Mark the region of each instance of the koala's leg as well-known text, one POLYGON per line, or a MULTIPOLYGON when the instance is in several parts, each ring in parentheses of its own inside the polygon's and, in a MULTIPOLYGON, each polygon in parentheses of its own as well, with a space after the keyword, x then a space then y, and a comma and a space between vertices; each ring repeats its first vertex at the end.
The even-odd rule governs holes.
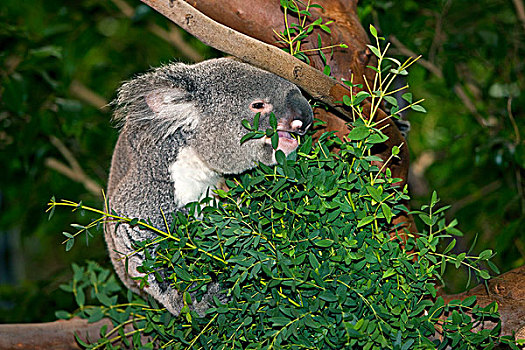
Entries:
MULTIPOLYGON (((105 238, 112 263, 117 274, 126 287, 137 294, 141 295, 145 294, 140 289, 138 283, 131 278, 130 275, 126 269, 126 260, 125 256, 132 253, 131 242, 127 238, 129 237, 125 228, 121 225, 116 228, 117 225, 113 223, 106 223, 105 228, 105 238)), ((139 265, 137 259, 133 258, 128 259, 128 269, 131 271, 136 271, 136 269, 139 265)), ((137 271, 134 277, 139 275, 137 271)))
POLYGON ((109 253, 116 272, 119 277, 125 286, 137 294, 143 296, 147 293, 154 297, 158 301, 171 313, 178 316, 183 306, 183 300, 181 294, 175 289, 169 286, 169 282, 158 282, 153 275, 148 275, 148 286, 142 289, 139 286, 139 281, 133 279, 133 277, 141 277, 145 276, 136 269, 143 264, 144 258, 143 252, 135 252, 132 245, 132 241, 136 241, 132 237, 136 236, 138 230, 131 228, 125 224, 119 224, 115 231, 115 224, 106 224, 106 228, 105 232, 109 253), (126 254, 128 257, 128 268, 126 271, 126 254))
MULTIPOLYGON (((126 286, 128 288, 137 294, 145 297, 145 293, 149 294, 164 306, 171 313, 176 316, 180 315, 181 310, 184 304, 182 295, 166 281, 160 282, 152 275, 148 276, 148 285, 142 289, 138 287, 140 282, 135 280, 131 277, 142 277, 145 275, 137 271, 137 268, 142 265, 144 258, 143 252, 135 252, 132 246, 132 242, 137 240, 134 238, 140 231, 125 224, 121 224, 115 229, 116 225, 107 223, 105 233, 111 259, 118 276, 126 286), (128 268, 126 271, 126 254, 128 257, 128 268)), ((213 306, 213 296, 217 297, 222 303, 227 303, 228 299, 220 288, 219 283, 211 283, 207 285, 207 291, 200 301, 197 301, 192 294, 193 303, 189 307, 196 311, 201 317, 205 315, 207 309, 213 306)))

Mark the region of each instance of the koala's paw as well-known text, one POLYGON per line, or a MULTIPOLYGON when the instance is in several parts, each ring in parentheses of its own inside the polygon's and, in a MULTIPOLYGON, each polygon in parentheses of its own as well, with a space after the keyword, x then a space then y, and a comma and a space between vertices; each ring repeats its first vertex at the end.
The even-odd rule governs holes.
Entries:
POLYGON ((217 297, 222 304, 226 304, 231 299, 226 296, 225 291, 220 289, 219 283, 213 282, 208 285, 206 294, 203 297, 200 302, 193 303, 192 307, 197 314, 202 317, 206 315, 206 310, 215 305, 212 298, 217 297))

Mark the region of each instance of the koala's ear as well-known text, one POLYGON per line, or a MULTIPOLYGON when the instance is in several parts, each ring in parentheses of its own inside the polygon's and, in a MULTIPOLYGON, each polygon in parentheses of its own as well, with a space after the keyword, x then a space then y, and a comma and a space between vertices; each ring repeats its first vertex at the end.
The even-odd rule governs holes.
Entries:
POLYGON ((188 94, 184 90, 175 88, 162 88, 150 92, 145 96, 145 100, 147 104, 152 111, 156 113, 160 113, 170 107, 170 105, 183 103, 183 102, 188 100, 188 94))
POLYGON ((195 105, 188 93, 182 89, 176 88, 161 88, 150 91, 144 96, 146 104, 154 114, 151 119, 152 123, 156 124, 157 128, 163 128, 162 134, 167 135, 171 134, 179 129, 192 130, 196 128, 200 119, 199 114, 195 105))

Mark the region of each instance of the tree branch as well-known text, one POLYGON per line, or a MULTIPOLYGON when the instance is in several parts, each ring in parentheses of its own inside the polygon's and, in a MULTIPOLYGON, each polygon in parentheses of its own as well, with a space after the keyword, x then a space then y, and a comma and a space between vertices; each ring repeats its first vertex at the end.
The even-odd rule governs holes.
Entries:
POLYGON ((7 350, 29 349, 36 350, 43 350, 50 349, 59 350, 82 349, 75 339, 75 333, 85 342, 96 342, 100 337, 100 328, 104 325, 112 327, 110 319, 104 319, 98 322, 90 323, 84 319, 74 318, 69 320, 61 320, 45 323, 21 324, 6 324, 0 325, 0 349, 7 350))
MULTIPOLYGON (((199 62, 204 59, 201 54, 185 41, 179 30, 171 24, 168 31, 164 29, 156 24, 151 23, 146 26, 149 31, 175 46, 180 52, 184 56, 195 62, 199 62)), ((111 0, 119 9, 126 17, 131 18, 134 16, 134 9, 127 3, 123 0, 111 0)))
POLYGON ((481 284, 463 293, 451 295, 441 295, 447 303, 453 300, 462 300, 475 294, 477 302, 480 306, 484 307, 493 302, 498 302, 498 310, 501 316, 502 326, 502 335, 511 335, 516 332, 516 339, 525 339, 525 287, 525 265, 503 274, 488 281, 488 288, 481 284))
POLYGON ((109 112, 108 101, 101 96, 96 93, 77 80, 73 80, 70 85, 69 90, 70 93, 75 96, 81 100, 94 107, 105 112, 109 112))
POLYGON ((518 19, 520 20, 525 31, 525 7, 522 0, 513 0, 513 1, 516 11, 518 19))
POLYGON ((325 103, 349 118, 349 113, 336 103, 342 100, 342 96, 349 93, 349 90, 335 80, 325 75, 320 71, 309 66, 274 46, 269 45, 232 29, 213 20, 199 11, 183 0, 140 0, 150 6, 204 43, 262 69, 272 72, 294 83, 302 88, 312 97, 325 103))
MULTIPOLYGON (((108 331, 112 330, 113 326, 110 320, 106 318, 94 323, 89 323, 88 320, 75 317, 69 320, 60 320, 52 322, 42 323, 18 324, 0 324, 0 349, 5 350, 18 350, 22 349, 41 350, 76 350, 83 349, 76 340, 75 335, 81 340, 86 343, 95 343, 100 337, 100 330, 102 326, 107 326, 108 331)), ((126 333, 133 331, 133 325, 129 324, 123 327, 126 333)), ((151 340, 148 336, 141 339, 144 344, 151 340)), ((130 342, 132 337, 127 337, 130 342)), ((114 337, 120 337, 117 333, 114 337)))
POLYGON ((77 182, 82 183, 89 192, 98 197, 102 197, 102 187, 93 180, 87 176, 72 153, 58 138, 51 136, 50 139, 51 143, 55 146, 67 161, 69 166, 61 162, 54 158, 49 158, 45 159, 45 164, 46 166, 59 172, 69 178, 77 182))
MULTIPOLYGON (((456 83, 453 88, 455 93, 469 111, 476 119, 479 124, 484 127, 488 126, 488 122, 484 119, 478 111, 475 105, 468 96, 461 84, 456 83)), ((428 70, 432 73, 438 78, 443 79, 444 77, 442 69, 437 66, 431 62, 427 60, 421 58, 416 62, 428 70)), ((389 39, 392 43, 399 51, 403 55, 411 57, 418 57, 415 53, 402 44, 395 36, 391 35, 389 39)))

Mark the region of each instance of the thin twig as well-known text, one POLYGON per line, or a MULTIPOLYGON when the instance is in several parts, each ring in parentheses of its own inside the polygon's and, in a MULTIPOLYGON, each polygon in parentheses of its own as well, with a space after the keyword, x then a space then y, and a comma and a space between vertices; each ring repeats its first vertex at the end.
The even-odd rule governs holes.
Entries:
POLYGON ((50 141, 59 151, 69 164, 69 166, 52 157, 45 159, 45 165, 50 168, 55 170, 69 178, 84 185, 84 186, 89 192, 98 197, 102 196, 102 187, 93 180, 87 176, 70 150, 57 138, 53 136, 50 136, 50 141))
MULTIPOLYGON (((414 58, 420 56, 408 48, 402 43, 392 34, 389 38, 390 42, 399 50, 401 54, 407 56, 414 58)), ((443 74, 441 69, 431 62, 425 59, 421 58, 416 62, 428 70, 439 78, 443 78, 443 74)))
MULTIPOLYGON (((520 197, 521 211, 525 216, 525 196, 524 192, 523 179, 521 173, 521 168, 517 167, 515 170, 516 182, 519 197, 520 197)), ((507 112, 512 125, 514 130, 515 136, 514 146, 518 146, 521 142, 521 137, 520 132, 512 112, 512 97, 509 97, 507 103, 507 112)))
POLYGON ((434 31, 434 36, 429 51, 428 55, 431 62, 435 62, 436 54, 444 36, 442 29, 443 27, 443 17, 447 14, 451 4, 451 0, 447 0, 440 10, 436 15, 436 23, 434 31))
MULTIPOLYGON (((488 126, 487 122, 481 115, 478 111, 475 105, 471 100, 460 83, 456 83, 453 88, 455 93, 469 111, 475 118, 480 125, 484 127, 488 126)), ((417 62, 422 66, 439 78, 444 79, 443 70, 431 62, 427 60, 420 58, 417 62)), ((399 50, 400 54, 411 57, 419 57, 414 52, 409 49, 403 44, 393 35, 388 38, 396 47, 399 50)))
POLYGON ((525 31, 525 7, 522 0, 513 0, 513 1, 516 11, 518 19, 520 20, 525 31))
POLYGON ((73 80, 70 85, 69 92, 76 97, 92 106, 105 112, 109 112, 108 101, 98 94, 77 80, 73 80))
POLYGON ((464 207, 474 202, 475 202, 500 188, 502 185, 502 180, 496 180, 481 188, 477 191, 461 199, 456 201, 448 212, 448 215, 452 217, 458 211, 464 207))
MULTIPOLYGON (((170 23, 168 31, 156 24, 151 23, 147 25, 149 31, 175 46, 181 53, 184 56, 195 62, 199 62, 204 60, 204 57, 190 45, 185 41, 180 31, 177 27, 170 23)), ((134 9, 127 3, 123 0, 111 0, 127 18, 132 18, 134 14, 134 9)))

